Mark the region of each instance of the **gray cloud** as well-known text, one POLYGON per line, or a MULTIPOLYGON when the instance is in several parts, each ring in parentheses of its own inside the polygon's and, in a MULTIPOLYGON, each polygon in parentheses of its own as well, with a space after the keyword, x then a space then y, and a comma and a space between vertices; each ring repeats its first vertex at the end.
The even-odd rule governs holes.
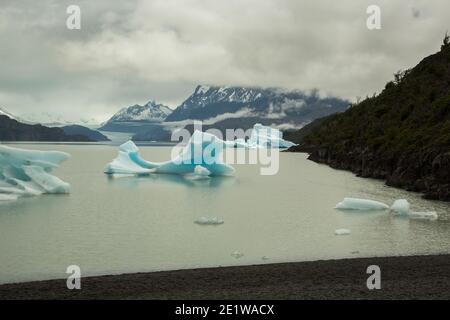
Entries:
POLYGON ((450 27, 446 13, 450 11, 450 4, 447 0, 373 1, 359 1, 239 0, 136 0, 119 2, 78 0, 67 1, 45 0, 39 1, 1 0, 0 15, 0 105, 17 114, 34 112, 42 110, 59 113, 75 118, 78 114, 105 118, 124 106, 155 99, 174 106, 189 94, 196 84, 263 86, 307 90, 318 87, 322 94, 331 94, 351 99, 379 92, 397 70, 413 66, 423 57, 438 50, 444 33, 450 27), (371 31, 365 27, 367 5, 377 3, 382 9, 382 30, 371 31), (82 14, 82 28, 79 32, 65 28, 66 9, 69 4, 79 4, 82 14))

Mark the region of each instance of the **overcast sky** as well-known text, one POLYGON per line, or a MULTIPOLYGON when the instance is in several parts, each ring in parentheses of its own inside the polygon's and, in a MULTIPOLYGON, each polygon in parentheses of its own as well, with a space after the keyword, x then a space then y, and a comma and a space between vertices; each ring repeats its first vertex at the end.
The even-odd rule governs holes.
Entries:
POLYGON ((414 66, 424 57, 439 50, 445 31, 450 29, 450 0, 388 0, 384 1, 348 0, 333 1, 323 0, 137 0, 120 1, 100 0, 38 0, 0 0, 0 106, 15 114, 37 113, 44 111, 61 114, 73 120, 81 115, 104 120, 122 107, 137 103, 141 104, 153 99, 174 107, 190 94, 197 84, 259 86, 306 90, 318 88, 321 93, 351 99, 379 92, 397 70, 414 66), (368 30, 366 26, 366 9, 371 3, 381 6, 382 30, 368 30), (81 30, 66 29, 67 8, 71 3, 81 7, 81 30))

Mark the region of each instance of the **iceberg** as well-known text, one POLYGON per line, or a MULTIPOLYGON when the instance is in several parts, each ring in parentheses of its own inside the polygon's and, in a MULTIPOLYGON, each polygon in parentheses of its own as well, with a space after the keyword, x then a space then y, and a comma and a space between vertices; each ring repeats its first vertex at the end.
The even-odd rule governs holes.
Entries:
POLYGON ((203 225, 219 225, 224 223, 224 221, 223 220, 216 217, 208 218, 210 217, 201 217, 195 221, 196 224, 203 225))
POLYGON ((396 214, 401 215, 409 215, 410 213, 410 203, 405 199, 399 199, 394 202, 390 209, 392 211, 396 214))
POLYGON ((153 173, 162 173, 186 175, 190 175, 203 178, 211 176, 225 176, 232 175, 235 171, 233 167, 223 162, 221 158, 221 151, 230 144, 222 140, 214 135, 196 130, 187 144, 175 158, 165 162, 150 162, 141 158, 138 147, 131 141, 126 142, 119 147, 119 154, 113 161, 106 166, 105 174, 120 174, 145 175, 153 173))
POLYGON ((235 251, 230 255, 233 257, 237 259, 238 259, 244 256, 245 255, 241 252, 237 250, 235 251))
POLYGON ((389 206, 381 202, 376 201, 372 200, 353 198, 344 198, 344 200, 336 205, 335 207, 336 209, 351 210, 382 210, 389 209, 389 206))
MULTIPOLYGON (((363 199, 351 198, 344 198, 344 200, 336 205, 335 209, 341 209, 345 210, 349 209, 354 210, 383 210, 388 209, 396 215, 401 216, 407 217, 411 219, 432 220, 438 219, 438 214, 434 211, 419 212, 415 212, 410 210, 410 203, 405 199, 401 199, 395 200, 392 206, 390 207, 383 203, 376 201, 363 199)), ((335 231, 337 232, 339 230, 346 230, 344 229, 339 229, 335 231)))
MULTIPOLYGON (((259 147, 268 148, 287 148, 297 145, 294 143, 283 139, 283 135, 281 131, 277 129, 272 128, 258 123, 254 125, 250 138, 247 142, 247 146, 250 148, 255 148, 259 147)), ((242 145, 242 141, 238 141, 240 147, 241 143, 242 145)))
POLYGON ((45 151, 27 150, 0 145, 0 201, 7 201, 16 200, 18 197, 45 194, 70 193, 70 185, 57 177, 50 174, 52 170, 56 168, 64 161, 71 156, 67 153, 55 151, 45 151))
POLYGON ((409 217, 412 219, 426 220, 430 220, 433 221, 438 219, 438 214, 434 211, 430 211, 426 212, 410 212, 409 217))
POLYGON ((335 231, 335 235, 349 235, 351 234, 351 230, 347 229, 336 229, 335 231))

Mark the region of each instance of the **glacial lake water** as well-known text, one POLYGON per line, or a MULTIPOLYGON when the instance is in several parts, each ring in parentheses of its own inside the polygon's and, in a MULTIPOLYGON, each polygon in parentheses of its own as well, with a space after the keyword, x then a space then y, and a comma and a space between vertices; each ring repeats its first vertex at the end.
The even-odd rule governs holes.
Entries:
MULTIPOLYGON (((136 177, 110 178, 103 173, 104 166, 117 155, 117 147, 108 145, 20 144, 22 148, 65 151, 73 156, 55 171, 55 175, 72 185, 71 195, 46 195, 0 204, 0 283, 59 278, 65 278, 67 265, 79 265, 83 276, 218 266, 224 266, 356 257, 450 253, 450 203, 424 200, 417 194, 385 186, 382 181, 359 178, 348 172, 334 170, 307 160, 305 154, 281 153, 279 174, 268 176, 260 175, 260 165, 235 165, 236 173, 234 177, 194 181, 171 175, 155 175, 148 177, 136 177), (413 220, 393 216, 386 212, 346 212, 335 210, 334 206, 345 197, 358 197, 378 200, 390 204, 396 199, 407 198, 415 211, 437 211, 440 218, 436 221, 413 220), (213 226, 199 225, 193 222, 202 216, 223 218, 224 224, 213 226), (333 231, 340 228, 351 229, 351 235, 336 236, 333 231), (244 255, 237 259, 232 253, 240 252, 244 255)), ((171 147, 144 146, 140 148, 144 159, 159 161, 169 159, 171 147)))

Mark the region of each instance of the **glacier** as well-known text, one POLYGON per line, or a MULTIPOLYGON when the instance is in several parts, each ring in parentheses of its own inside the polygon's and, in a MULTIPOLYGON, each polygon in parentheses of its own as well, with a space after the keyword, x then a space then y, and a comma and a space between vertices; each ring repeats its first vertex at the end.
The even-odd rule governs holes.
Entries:
POLYGON ((383 203, 377 201, 364 199, 352 198, 344 198, 344 200, 336 205, 335 207, 336 209, 351 210, 382 210, 389 209, 389 206, 383 203))
POLYGON ((11 201, 23 196, 30 196, 44 194, 70 193, 70 185, 57 177, 50 174, 53 169, 59 167, 60 163, 68 159, 70 155, 66 153, 57 151, 47 151, 29 150, 16 148, 0 145, 0 201, 11 201))
POLYGON ((220 139, 214 135, 196 130, 185 147, 181 150, 177 156, 166 162, 152 162, 144 160, 140 155, 138 147, 130 140, 120 146, 118 156, 106 166, 105 174, 121 174, 144 175, 155 173, 161 173, 187 175, 202 178, 213 176, 228 176, 233 174, 235 170, 233 167, 223 162, 220 156, 223 149, 227 147, 229 143, 220 139))
MULTIPOLYGON (((287 148, 297 145, 290 141, 283 139, 283 135, 281 131, 277 129, 257 123, 254 126, 252 130, 251 135, 246 144, 247 148, 255 148, 259 147, 268 148, 287 148)), ((240 141, 236 141, 236 147, 242 147, 242 140, 238 140, 240 141)))

